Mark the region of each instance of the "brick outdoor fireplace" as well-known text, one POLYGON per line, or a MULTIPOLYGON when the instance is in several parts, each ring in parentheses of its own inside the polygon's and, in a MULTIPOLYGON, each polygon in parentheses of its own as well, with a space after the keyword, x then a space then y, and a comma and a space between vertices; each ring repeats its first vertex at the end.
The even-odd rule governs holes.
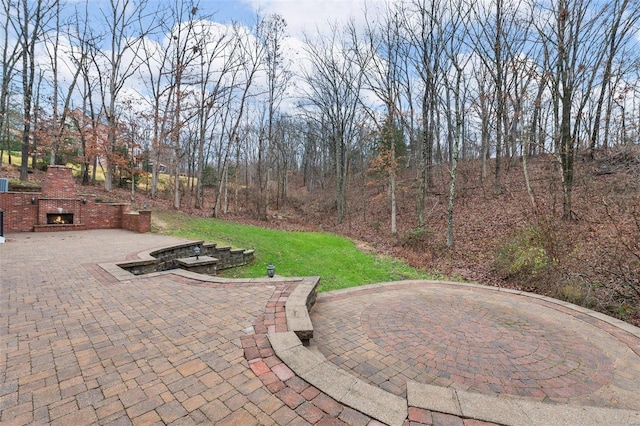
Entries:
POLYGON ((42 192, 39 197, 35 197, 35 204, 38 208, 37 223, 34 227, 34 231, 50 231, 68 229, 82 228, 84 224, 83 215, 84 211, 83 207, 86 206, 87 198, 79 196, 73 178, 72 171, 70 168, 58 166, 50 166, 47 170, 45 179, 42 188, 42 192))
POLYGON ((41 193, 12 192, 0 193, 0 210, 4 212, 5 232, 19 232, 32 231, 36 232, 93 229, 122 228, 139 232, 150 232, 151 211, 131 212, 129 204, 123 203, 103 202, 93 195, 80 193, 77 188, 70 168, 63 166, 48 166, 41 193))

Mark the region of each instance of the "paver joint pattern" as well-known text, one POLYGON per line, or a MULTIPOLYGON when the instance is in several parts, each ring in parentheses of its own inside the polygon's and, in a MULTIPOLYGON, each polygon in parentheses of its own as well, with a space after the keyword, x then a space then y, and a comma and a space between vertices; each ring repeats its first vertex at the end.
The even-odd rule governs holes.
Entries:
POLYGON ((466 387, 486 393, 553 399, 585 394, 594 392, 611 381, 613 376, 613 364, 605 354, 572 330, 559 330, 553 323, 502 307, 485 300, 467 300, 463 297, 432 295, 428 297, 411 299, 399 296, 391 296, 383 301, 376 301, 363 310, 361 320, 366 336, 381 348, 422 373, 419 378, 426 383, 439 383, 447 387, 453 381, 466 387))
POLYGON ((395 285, 320 295, 312 316, 315 328, 315 344, 328 360, 355 375, 396 395, 406 396, 406 382, 412 381, 492 395, 516 397, 553 403, 569 403, 636 410, 640 405, 640 394, 636 391, 640 385, 640 338, 600 320, 565 306, 524 296, 468 286, 457 287, 446 284, 400 283, 395 285))
MULTIPOLYGON (((292 424, 377 426, 381 423, 337 401, 300 378, 275 355, 266 334, 287 331, 285 304, 297 281, 274 279, 214 282, 166 273, 148 277, 115 278, 99 265, 134 258, 141 251, 183 242, 177 238, 117 230, 9 235, 0 249, 0 423, 4 425, 48 424, 59 425, 173 424, 286 425, 292 424)), ((312 314, 315 345, 333 364, 396 395, 404 395, 408 379, 473 390, 563 401, 597 404, 614 395, 619 406, 637 404, 639 339, 588 315, 584 317, 540 301, 536 306, 544 318, 527 311, 527 303, 514 296, 506 305, 479 292, 440 295, 436 287, 403 285, 320 296, 312 314), (583 324, 589 324, 592 337, 586 336, 583 324), (559 323, 568 319, 566 327, 558 330, 559 323), (519 375, 516 382, 505 379, 519 375)), ((491 424, 410 406, 405 425, 487 425, 491 424)))

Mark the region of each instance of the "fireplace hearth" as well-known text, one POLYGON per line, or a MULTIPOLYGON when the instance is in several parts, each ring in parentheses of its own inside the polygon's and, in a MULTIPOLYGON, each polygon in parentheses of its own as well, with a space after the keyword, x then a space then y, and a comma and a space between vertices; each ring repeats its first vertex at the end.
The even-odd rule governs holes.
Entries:
POLYGON ((47 225, 64 225, 73 224, 73 213, 47 213, 47 225))

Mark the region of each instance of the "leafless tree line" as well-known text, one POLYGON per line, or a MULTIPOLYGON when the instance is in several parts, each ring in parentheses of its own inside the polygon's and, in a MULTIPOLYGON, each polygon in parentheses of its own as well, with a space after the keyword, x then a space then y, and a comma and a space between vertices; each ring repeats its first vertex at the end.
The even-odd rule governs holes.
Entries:
POLYGON ((133 167, 121 147, 123 139, 145 152, 151 169, 151 195, 158 195, 160 172, 170 173, 173 204, 178 209, 186 192, 196 208, 211 207, 213 216, 243 206, 254 210, 257 218, 267 218, 269 209, 286 207, 290 175, 300 172, 309 191, 318 187, 334 189, 337 223, 348 215, 347 190, 354 178, 376 170, 389 183, 390 231, 396 233, 395 185, 400 167, 415 169, 418 228, 425 225, 425 198, 434 185, 435 165, 445 165, 449 171, 449 245, 453 244, 453 219, 458 159, 481 159, 481 181, 491 178, 495 192, 500 192, 504 163, 521 160, 533 210, 537 199, 528 182, 527 157, 548 153, 557 161, 563 196, 563 217, 571 220, 575 162, 578 154, 593 158, 599 150, 626 144, 637 144, 640 118, 639 0, 514 1, 416 0, 389 3, 380 9, 363 11, 364 25, 352 21, 344 25, 328 23, 329 30, 308 33, 293 52, 285 20, 278 15, 257 16, 254 26, 215 23, 194 0, 173 0, 160 10, 157 2, 113 0, 100 11, 90 10, 91 2, 63 6, 58 0, 1 0, 3 13, 2 80, 0 101, 0 149, 8 149, 11 138, 21 138, 22 178, 26 179, 29 156, 48 148, 53 162, 57 152, 72 140, 87 183, 90 169, 104 168, 106 190, 111 188, 114 167, 133 167))

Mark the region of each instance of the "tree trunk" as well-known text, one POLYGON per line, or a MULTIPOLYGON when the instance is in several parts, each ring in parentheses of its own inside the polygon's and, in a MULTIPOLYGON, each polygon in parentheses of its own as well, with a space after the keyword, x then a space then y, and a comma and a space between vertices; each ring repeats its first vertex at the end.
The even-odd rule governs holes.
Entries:
POLYGON ((395 161, 395 137, 392 140, 393 145, 391 147, 392 162, 389 177, 390 196, 391 212, 391 234, 394 235, 397 233, 397 212, 396 189, 396 168, 395 161))
POLYGON ((527 135, 525 138, 525 143, 524 152, 522 156, 522 163, 523 171, 527 192, 533 209, 536 215, 538 211, 534 193, 533 192, 530 182, 530 178, 529 174, 527 161, 529 149, 531 135, 527 135))
POLYGON ((454 211, 456 190, 457 172, 457 167, 462 127, 463 123, 460 108, 460 76, 458 71, 456 92, 454 95, 456 99, 455 102, 456 106, 455 117, 456 122, 455 127, 455 134, 453 139, 451 168, 450 173, 449 195, 447 211, 447 231, 446 246, 449 248, 453 247, 454 243, 454 211))

